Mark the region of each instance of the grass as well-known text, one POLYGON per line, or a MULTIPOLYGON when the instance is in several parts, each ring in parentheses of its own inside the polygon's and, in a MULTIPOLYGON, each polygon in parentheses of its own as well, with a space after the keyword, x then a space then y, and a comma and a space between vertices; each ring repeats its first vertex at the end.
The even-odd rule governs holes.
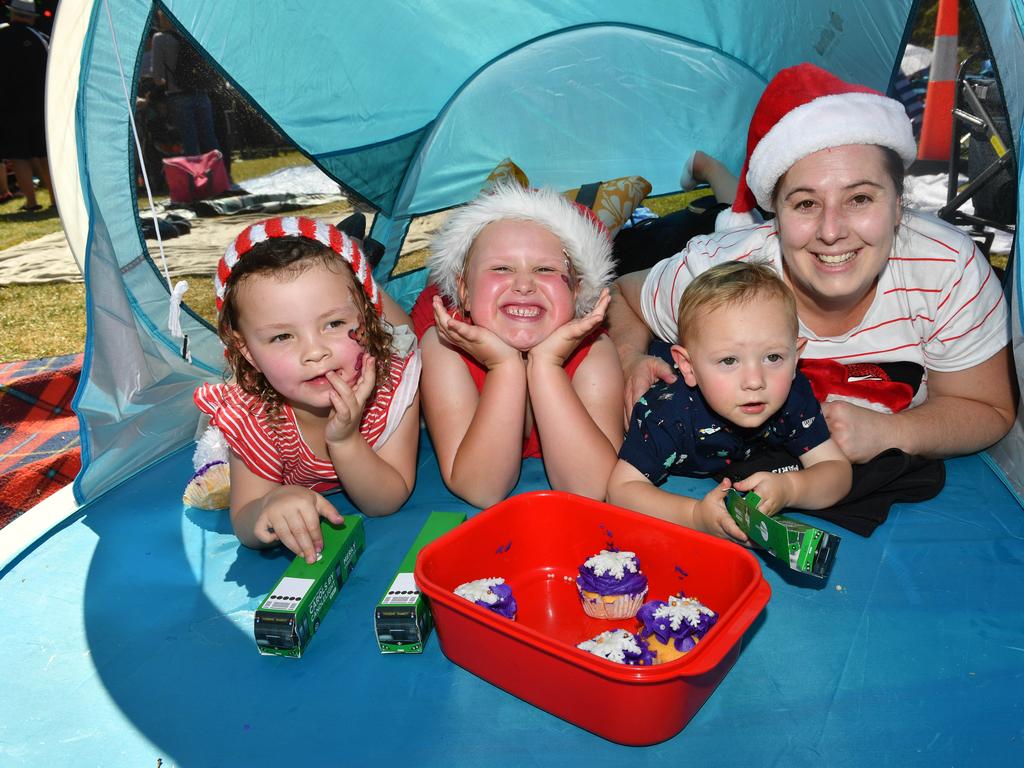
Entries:
POLYGON ((183 278, 188 282, 189 288, 185 296, 185 300, 190 309, 208 322, 211 326, 216 327, 216 298, 212 278, 208 275, 191 275, 183 278))
POLYGON ((14 285, 0 286, 0 327, 4 330, 0 336, 0 362, 70 354, 82 351, 85 337, 84 283, 52 283, 50 284, 14 285))
POLYGON ((22 242, 35 239, 60 230, 61 225, 56 207, 51 206, 51 198, 47 190, 36 190, 37 204, 43 205, 43 209, 35 212, 26 212, 18 210, 25 204, 24 197, 18 196, 4 203, 0 203, 0 250, 7 248, 22 242))
MULTIPOLYGON (((0 363, 42 357, 72 354, 83 351, 85 340, 85 292, 83 283, 49 283, 24 285, 0 285, 0 363)), ((0 250, 61 230, 61 223, 55 207, 50 206, 51 198, 47 190, 37 190, 37 201, 44 206, 43 210, 31 213, 19 212, 25 198, 19 197, 0 205, 0 250)), ((233 161, 232 176, 236 183, 263 176, 281 168, 303 165, 309 162, 301 153, 291 151, 273 156, 233 161)), ((209 322, 214 323, 216 315, 212 282, 209 275, 186 276, 190 287, 185 299, 189 307, 209 322)), ((297 212, 309 215, 323 215, 338 209, 339 204, 333 203, 297 212)))

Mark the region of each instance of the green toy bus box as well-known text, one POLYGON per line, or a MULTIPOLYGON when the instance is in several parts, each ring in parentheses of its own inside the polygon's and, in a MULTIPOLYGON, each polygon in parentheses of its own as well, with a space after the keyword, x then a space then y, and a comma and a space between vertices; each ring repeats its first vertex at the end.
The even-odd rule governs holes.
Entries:
POLYGON ((768 516, 758 510, 760 499, 753 491, 743 495, 733 489, 729 489, 725 500, 727 509, 739 527, 749 536, 751 541, 787 564, 791 569, 820 578, 827 579, 831 571, 839 544, 841 540, 838 536, 782 515, 768 516))
POLYGON ((356 515, 349 515, 340 526, 322 520, 323 551, 317 562, 308 565, 302 556, 296 556, 275 586, 257 609, 254 620, 254 633, 260 654, 298 658, 302 656, 342 586, 348 579, 365 547, 365 535, 362 518, 356 515))
POLYGON ((435 511, 430 514, 401 563, 398 571, 374 612, 375 630, 381 653, 421 653, 433 624, 428 604, 415 583, 414 570, 417 556, 424 546, 465 521, 466 513, 442 512, 435 511))

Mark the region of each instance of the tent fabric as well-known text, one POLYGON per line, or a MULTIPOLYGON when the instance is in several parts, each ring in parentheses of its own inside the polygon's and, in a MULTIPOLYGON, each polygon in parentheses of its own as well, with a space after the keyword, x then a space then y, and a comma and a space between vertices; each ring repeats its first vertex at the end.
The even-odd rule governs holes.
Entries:
MULTIPOLYGON (((0 760, 6 768, 78 765, 215 766, 279 765, 546 766, 823 766, 1010 766, 1024 763, 1021 635, 1024 631, 1024 517, 1006 490, 976 456, 949 461, 947 487, 936 500, 896 506, 885 525, 868 539, 823 524, 843 538, 828 582, 795 575, 758 555, 773 594, 745 637, 738 661, 682 733, 654 747, 636 748, 612 744, 512 696, 446 660, 435 632, 421 655, 383 656, 377 648, 372 612, 431 510, 476 512, 446 492, 424 433, 417 490, 410 504, 392 516, 365 519, 366 548, 301 660, 260 656, 252 634, 254 610, 290 562, 285 552, 247 550, 234 538, 226 513, 182 508, 179 492, 191 469, 189 450, 179 451, 100 498, 5 569, 0 559, 0 609, 15 629, 5 649, 7 670, 0 705, 0 760)), ((541 461, 527 459, 517 492, 546 488, 541 461)), ((672 491, 702 494, 711 481, 671 478, 672 491)), ((629 531, 615 526, 615 542, 628 548, 629 531)), ((342 496, 330 497, 344 515, 353 512, 342 496)), ((682 553, 680 567, 693 574, 695 565, 682 553)))
MULTIPOLYGON (((623 175, 644 175, 658 194, 675 191, 681 162, 697 147, 711 152, 740 168, 745 124, 764 83, 783 66, 807 60, 884 91, 896 65, 914 3, 910 0, 855 0, 834 8, 807 0, 780 7, 751 0, 723 0, 678 6, 654 0, 626 4, 525 2, 491 4, 485 20, 472 0, 346 6, 351 12, 313 2, 239 5, 191 0, 168 0, 160 6, 282 133, 348 190, 381 209, 371 233, 389 248, 376 276, 407 307, 425 282, 423 271, 391 274, 411 217, 448 208, 471 198, 500 159, 511 155, 537 183, 566 188, 623 175)), ((76 404, 82 424, 84 468, 75 489, 80 500, 91 499, 194 436, 194 416, 185 407, 188 391, 200 381, 217 378, 224 367, 219 345, 207 324, 187 313, 183 320, 192 362, 181 359, 182 340, 168 337, 168 286, 154 266, 136 221, 128 106, 153 8, 147 0, 80 0, 62 4, 56 28, 58 39, 80 40, 81 57, 60 56, 50 68, 52 133, 67 138, 74 134, 78 163, 58 170, 78 176, 62 206, 73 226, 72 248, 88 275, 90 328, 83 386, 76 404), (72 99, 68 81, 78 83, 72 99)))
MULTIPOLYGON (((130 97, 153 7, 147 0, 63 0, 58 11, 48 85, 48 127, 60 210, 86 279, 89 332, 77 400, 84 467, 74 486, 83 510, 44 538, 25 514, 0 534, 0 609, 15 625, 5 696, 0 696, 0 760, 6 765, 144 763, 223 765, 309 760, 490 765, 659 765, 695 760, 724 765, 1021 764, 1021 610, 1024 521, 1013 495, 977 456, 947 461, 947 488, 933 501, 896 507, 885 526, 868 539, 846 534, 830 582, 813 585, 763 563, 774 594, 731 672, 680 736, 644 751, 615 746, 529 706, 445 661, 435 636, 420 657, 377 656, 369 616, 428 512, 467 508, 444 489, 429 442, 423 434, 417 492, 395 516, 366 520, 368 548, 304 660, 260 658, 250 637, 252 611, 288 562, 284 553, 241 549, 225 515, 185 510, 180 503, 197 417, 190 400, 196 384, 219 377, 224 360, 211 328, 186 312, 191 362, 167 330, 168 290, 136 223, 130 97), (19 556, 7 539, 13 529, 29 532, 19 556)), ((737 171, 745 122, 765 82, 780 68, 806 60, 885 91, 917 4, 911 0, 788 1, 718 0, 680 4, 656 0, 490 3, 485 14, 474 0, 413 0, 382 3, 212 3, 205 0, 167 0, 161 6, 289 140, 354 194, 381 208, 372 233, 389 247, 376 277, 406 304, 423 283, 424 272, 391 273, 412 216, 445 209, 471 198, 496 163, 509 154, 538 181, 564 188, 628 173, 648 177, 656 194, 675 191, 681 162, 697 147, 722 157, 737 171)), ((1017 152, 1024 113, 1024 0, 976 0, 1006 93, 1017 152)), ((1024 429, 993 451, 1011 488, 1024 478, 1024 429)), ((1024 361, 1018 269, 1012 282, 1017 360, 1024 361)), ((546 487, 540 462, 527 460, 518 492, 546 487)), ((707 482, 673 478, 670 490, 699 494, 707 482)), ((51 523, 68 512, 47 510, 51 523)))
MULTIPOLYGON (((685 12, 657 0, 615 5, 600 2, 495 4, 484 23, 471 0, 437 3, 397 2, 346 14, 313 2, 247 6, 188 0, 168 0, 162 6, 179 26, 288 138, 347 189, 380 208, 371 233, 389 248, 376 277, 406 307, 424 284, 424 271, 392 273, 412 216, 449 208, 473 196, 490 170, 506 155, 528 169, 534 182, 566 188, 619 175, 640 174, 652 181, 655 194, 674 191, 681 161, 698 147, 721 157, 735 170, 740 165, 745 124, 763 85, 776 70, 800 61, 814 61, 844 77, 884 90, 893 74, 915 4, 909 0, 859 0, 834 8, 807 0, 778 5, 742 0, 688 4, 685 12)), ((74 488, 80 501, 93 498, 195 436, 188 393, 200 381, 218 378, 224 367, 220 347, 208 324, 186 312, 182 324, 191 360, 167 330, 169 284, 159 274, 136 221, 129 104, 153 7, 145 0, 83 0, 63 4, 56 28, 60 51, 66 38, 82 55, 56 55, 49 72, 50 137, 76 148, 58 149, 57 185, 73 251, 85 267, 89 325, 83 381, 76 403, 82 430, 83 469, 74 488)), ((1024 107, 1020 68, 1023 57, 1021 1, 978 0, 978 9, 1003 82, 1017 150, 1024 107)), ((1019 491, 1022 475, 1013 465, 1024 452, 1024 428, 991 454, 1019 491)))

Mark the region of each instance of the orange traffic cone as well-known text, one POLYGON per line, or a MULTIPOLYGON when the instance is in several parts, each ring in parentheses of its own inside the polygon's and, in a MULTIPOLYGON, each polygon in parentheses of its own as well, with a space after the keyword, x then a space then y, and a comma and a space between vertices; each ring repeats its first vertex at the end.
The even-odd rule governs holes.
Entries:
POLYGON ((939 0, 934 47, 919 144, 918 160, 945 160, 949 158, 951 150, 953 114, 958 63, 958 0, 939 0))

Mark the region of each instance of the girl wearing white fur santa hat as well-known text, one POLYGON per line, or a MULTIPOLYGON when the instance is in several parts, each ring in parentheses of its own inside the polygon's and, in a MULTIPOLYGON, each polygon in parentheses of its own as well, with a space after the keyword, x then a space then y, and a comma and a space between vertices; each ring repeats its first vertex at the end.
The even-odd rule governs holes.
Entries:
POLYGON ((622 439, 621 407, 623 382, 617 354, 602 328, 613 267, 611 242, 605 227, 591 212, 554 191, 503 184, 453 212, 433 242, 428 262, 431 284, 412 309, 414 327, 422 343, 424 370, 420 385, 425 417, 445 483, 455 494, 478 506, 488 506, 504 498, 518 483, 523 457, 542 457, 550 486, 601 500, 622 439))

